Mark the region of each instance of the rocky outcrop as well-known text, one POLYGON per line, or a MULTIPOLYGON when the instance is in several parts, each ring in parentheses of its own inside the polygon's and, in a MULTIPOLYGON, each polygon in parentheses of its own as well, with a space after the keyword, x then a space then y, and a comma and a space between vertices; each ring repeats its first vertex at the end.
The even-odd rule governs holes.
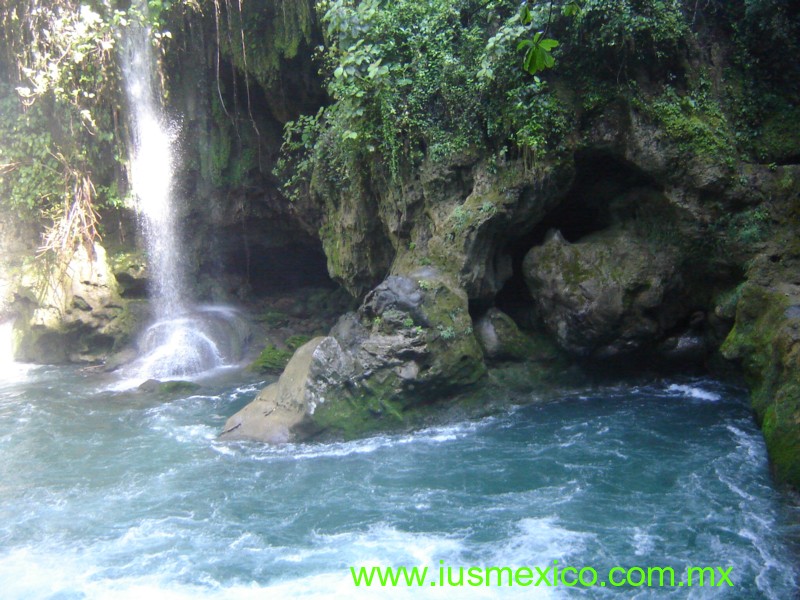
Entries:
POLYGON ((18 272, 18 278, 15 283, 15 329, 18 342, 15 354, 17 359, 37 363, 93 362, 102 359, 129 341, 137 322, 126 301, 122 299, 103 247, 95 243, 91 253, 82 245, 66 260, 49 262, 43 258, 25 264, 18 272))
POLYGON ((343 367, 346 375, 346 365, 333 364, 331 358, 342 354, 335 349, 335 340, 320 337, 312 340, 297 350, 278 381, 263 389, 254 401, 228 419, 219 438, 229 440, 249 439, 276 444, 294 440, 300 429, 311 430, 315 429, 312 419, 317 407, 325 402, 324 391, 316 375, 318 371, 331 372, 330 367, 343 367))
POLYGON ((533 248, 524 259, 524 273, 532 295, 545 324, 562 348, 579 357, 611 358, 650 347, 683 317, 686 309, 681 302, 681 279, 677 263, 678 252, 669 247, 655 248, 622 229, 603 231, 570 245, 558 232, 553 232, 543 245, 533 248))
POLYGON ((735 305, 735 325, 721 348, 725 357, 740 364, 752 390, 752 405, 763 431, 773 469, 778 479, 800 489, 800 248, 797 213, 797 202, 800 197, 800 167, 787 167, 774 177, 784 193, 774 196, 773 213, 783 224, 760 254, 750 261, 746 281, 734 290, 731 298, 717 307, 717 312, 723 314, 735 305))
POLYGON ((225 429, 224 438, 249 438, 275 443, 301 438, 323 430, 350 437, 375 428, 403 425, 409 416, 437 399, 451 395, 476 383, 485 373, 482 352, 473 334, 466 296, 447 278, 429 268, 415 273, 414 278, 391 276, 368 295, 358 311, 344 315, 327 337, 314 339, 296 352, 278 382, 265 389, 254 402, 232 418, 225 429))
POLYGON ((520 361, 530 357, 536 350, 535 345, 529 337, 522 333, 511 317, 496 308, 490 308, 475 324, 475 334, 487 360, 494 361, 520 361))
POLYGON ((800 282, 786 283, 773 286, 763 286, 750 282, 743 287, 737 311, 736 326, 722 348, 725 358, 741 362, 753 391, 753 407, 760 422, 770 454, 771 462, 779 479, 800 487, 800 282))

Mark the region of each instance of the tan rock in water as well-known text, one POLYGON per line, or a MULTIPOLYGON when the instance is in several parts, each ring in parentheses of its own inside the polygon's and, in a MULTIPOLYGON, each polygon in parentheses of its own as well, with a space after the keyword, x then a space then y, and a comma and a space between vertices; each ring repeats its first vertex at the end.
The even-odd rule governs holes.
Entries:
POLYGON ((263 389, 251 403, 228 419, 220 438, 226 440, 248 439, 276 444, 285 443, 293 440, 296 434, 295 430, 314 428, 311 418, 317 406, 326 400, 314 386, 315 379, 313 375, 315 364, 322 360, 322 352, 317 352, 320 347, 337 343, 332 338, 318 337, 308 342, 297 350, 277 382, 263 389))

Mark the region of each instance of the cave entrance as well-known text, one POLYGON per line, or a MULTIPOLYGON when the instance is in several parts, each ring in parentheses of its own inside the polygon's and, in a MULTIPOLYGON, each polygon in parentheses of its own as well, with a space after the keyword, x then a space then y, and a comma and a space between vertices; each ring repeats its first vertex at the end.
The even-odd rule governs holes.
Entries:
POLYGON ((247 284, 250 294, 256 298, 263 298, 277 294, 289 293, 306 288, 326 288, 335 289, 339 286, 330 278, 327 268, 327 260, 320 241, 301 231, 280 232, 280 235, 270 234, 268 230, 258 228, 256 233, 241 235, 230 234, 223 236, 218 259, 222 271, 228 279, 240 281, 247 284))
POLYGON ((572 186, 563 198, 542 220, 526 233, 510 241, 503 252, 512 258, 513 274, 496 296, 494 303, 499 309, 510 315, 522 329, 535 329, 539 327, 539 319, 535 313, 533 300, 524 278, 522 265, 525 255, 534 247, 542 244, 550 230, 558 230, 567 241, 573 243, 631 217, 637 210, 631 205, 641 198, 663 197, 663 193, 654 180, 638 168, 617 155, 604 150, 584 150, 575 154, 575 176, 572 186))

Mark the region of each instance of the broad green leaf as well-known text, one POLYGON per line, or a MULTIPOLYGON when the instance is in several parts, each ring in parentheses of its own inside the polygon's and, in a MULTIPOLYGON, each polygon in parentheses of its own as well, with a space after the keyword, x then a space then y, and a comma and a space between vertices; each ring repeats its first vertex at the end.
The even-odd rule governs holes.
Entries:
POLYGON ((546 51, 550 51, 559 45, 558 41, 554 39, 544 39, 539 42, 539 46, 546 51))

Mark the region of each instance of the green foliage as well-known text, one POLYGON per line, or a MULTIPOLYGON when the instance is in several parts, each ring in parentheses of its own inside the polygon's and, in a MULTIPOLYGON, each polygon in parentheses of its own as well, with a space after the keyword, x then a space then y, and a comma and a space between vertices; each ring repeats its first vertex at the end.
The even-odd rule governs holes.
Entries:
POLYGON ((650 63, 651 69, 658 62, 675 58, 684 44, 690 31, 690 21, 684 14, 684 2, 680 0, 617 0, 610 2, 606 0, 585 0, 580 11, 576 15, 576 35, 581 35, 580 51, 584 53, 596 52, 601 59, 614 69, 627 62, 650 63))
POLYGON ((320 109, 314 116, 302 115, 295 121, 288 121, 284 127, 284 142, 281 149, 281 153, 274 172, 283 178, 285 191, 290 200, 294 201, 308 193, 308 187, 315 163, 317 138, 322 127, 320 120, 323 115, 324 109, 320 109))
MULTIPOLYGON (((125 11, 116 9, 110 0, 81 3, 76 0, 9 0, 0 7, 0 73, 9 84, 0 87, 0 200, 4 209, 13 210, 20 218, 53 223, 45 236, 43 248, 69 252, 77 242, 91 243, 98 234, 98 210, 119 206, 122 202, 121 191, 125 186, 121 178, 126 157, 120 113, 122 87, 117 47, 121 31, 133 24, 149 26, 155 23, 132 7, 125 11)), ((170 35, 155 27, 151 32, 155 44, 161 45, 170 35)), ((167 4, 165 0, 150 0, 158 16, 167 4)))
POLYGON ((311 0, 254 0, 234 2, 215 0, 213 4, 216 42, 221 53, 230 60, 242 72, 253 76, 268 91, 279 80, 284 59, 291 59, 297 56, 302 44, 311 44, 315 17, 311 0))
MULTIPOLYGON (((499 0, 481 4, 471 0, 398 1, 384 4, 375 0, 326 0, 317 4, 327 43, 322 54, 323 73, 327 74, 327 91, 334 102, 315 115, 308 115, 286 124, 282 157, 274 173, 285 182, 288 197, 295 198, 312 193, 329 199, 346 192, 379 188, 399 181, 426 159, 437 163, 491 143, 503 147, 510 141, 523 151, 539 153, 555 148, 569 124, 565 109, 543 80, 533 83, 518 59, 516 47, 531 29, 521 24, 516 2, 499 0), (503 25, 504 15, 511 15, 503 25)), ((538 33, 532 37, 532 67, 540 61, 552 66, 555 41, 538 33)))
POLYGON ((452 326, 446 326, 440 325, 436 328, 441 338, 444 340, 449 341, 455 339, 457 335, 455 328, 452 326))
POLYGON ((655 121, 660 123, 668 135, 676 142, 684 153, 705 158, 711 161, 732 164, 735 157, 735 149, 734 136, 728 121, 717 99, 710 91, 710 84, 707 79, 701 76, 689 90, 681 93, 673 86, 666 85, 661 94, 653 98, 636 97, 635 104, 655 121))
POLYGON ((716 311, 718 315, 731 320, 735 318, 737 307, 742 295, 742 292, 746 284, 742 283, 737 286, 719 295, 716 300, 716 311))
POLYGON ((765 241, 769 233, 771 219, 769 210, 764 205, 739 213, 735 214, 724 220, 719 224, 722 230, 730 241, 734 243, 747 246, 765 241))
POLYGON ((490 217, 497 213, 497 206, 493 202, 486 200, 481 205, 478 210, 482 215, 486 215, 490 217))
POLYGON ((257 317, 257 320, 264 323, 270 327, 279 327, 285 325, 289 321, 289 317, 283 312, 272 310, 268 310, 257 317))
POLYGON ((290 350, 295 351, 299 348, 304 345, 312 339, 308 336, 299 334, 297 335, 293 335, 286 339, 285 344, 290 350))
POLYGON ((453 231, 456 233, 460 233, 464 231, 473 220, 474 216, 471 210, 462 206, 458 206, 454 210, 450 218, 452 222, 453 231))
POLYGON ((270 373, 281 373, 286 366, 293 355, 292 351, 280 349, 271 344, 266 346, 257 359, 250 365, 250 369, 257 372, 270 373))
POLYGON ((59 163, 52 154, 53 140, 50 132, 49 121, 40 104, 26 111, 21 110, 19 99, 13 91, 6 88, 5 92, 0 92, 0 139, 4 140, 0 148, 0 200, 5 208, 14 210, 19 216, 32 215, 39 216, 40 205, 49 196, 60 198, 63 186, 59 163))

